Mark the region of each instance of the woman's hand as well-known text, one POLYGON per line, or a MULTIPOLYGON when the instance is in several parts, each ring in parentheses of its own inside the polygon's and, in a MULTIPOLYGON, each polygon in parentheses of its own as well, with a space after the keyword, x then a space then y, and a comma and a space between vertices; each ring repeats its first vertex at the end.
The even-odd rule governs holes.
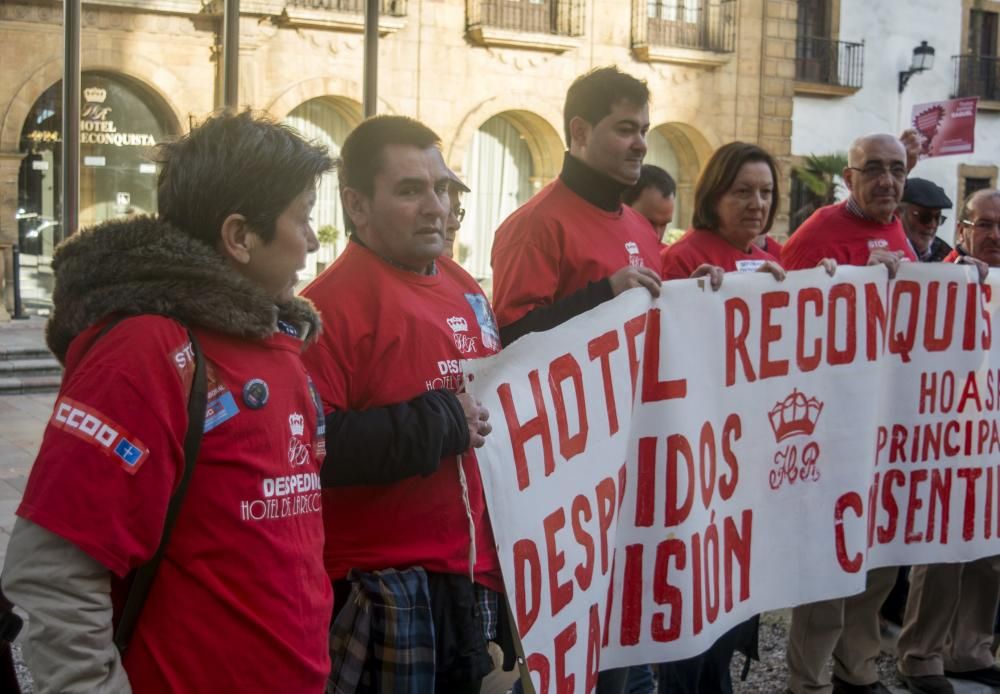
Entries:
POLYGON ((717 291, 721 288, 725 271, 720 267, 706 263, 698 266, 691 274, 690 278, 708 277, 713 291, 717 291))
POLYGON ((757 270, 757 272, 768 273, 772 275, 776 281, 784 281, 786 274, 785 270, 776 263, 772 261, 765 261, 757 270))
POLYGON ((832 277, 835 275, 837 268, 837 261, 832 258, 823 258, 817 265, 817 267, 823 267, 829 276, 832 277))

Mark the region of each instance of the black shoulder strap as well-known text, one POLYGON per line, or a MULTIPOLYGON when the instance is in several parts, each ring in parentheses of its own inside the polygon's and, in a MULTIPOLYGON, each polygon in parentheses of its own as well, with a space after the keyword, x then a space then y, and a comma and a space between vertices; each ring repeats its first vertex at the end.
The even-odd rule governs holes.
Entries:
MULTIPOLYGON (((195 371, 187 406, 188 426, 184 441, 184 470, 180 481, 169 502, 160 543, 152 558, 136 570, 114 634, 114 642, 120 652, 124 653, 154 580, 184 499, 194 470, 203 434, 206 408, 207 390, 204 359, 199 343, 189 327, 187 331, 194 355, 195 371)), ((102 334, 111 328, 106 327, 102 334)))

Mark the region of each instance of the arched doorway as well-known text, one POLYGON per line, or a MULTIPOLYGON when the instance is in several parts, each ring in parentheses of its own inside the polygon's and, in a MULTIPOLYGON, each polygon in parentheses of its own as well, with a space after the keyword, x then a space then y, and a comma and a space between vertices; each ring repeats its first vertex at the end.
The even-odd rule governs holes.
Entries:
MULTIPOLYGON (((338 97, 325 96, 308 100, 295 108, 284 118, 284 122, 298 130, 306 139, 326 146, 333 157, 339 156, 341 147, 348 134, 361 120, 360 104, 338 97)), ((301 275, 302 282, 310 280, 331 262, 346 245, 346 232, 337 176, 332 173, 323 177, 317 189, 317 200, 313 213, 313 226, 322 242, 314 263, 308 263, 301 275)))
MULTIPOLYGON (((178 132, 178 128, 163 100, 137 81, 115 73, 89 71, 82 74, 80 169, 80 226, 85 227, 119 216, 156 212, 156 191, 157 167, 153 159, 153 146, 178 132)), ((42 312, 47 309, 52 289, 51 257, 53 249, 65 236, 61 228, 62 108, 62 81, 55 83, 37 99, 22 127, 20 146, 25 155, 19 171, 17 220, 21 268, 21 290, 26 308, 42 312)))
POLYGON ((702 165, 710 155, 712 150, 705 139, 695 130, 689 126, 676 123, 667 123, 651 129, 647 138, 648 151, 643 163, 656 165, 667 171, 676 180, 677 188, 674 218, 671 224, 672 229, 686 230, 690 225, 694 207, 694 186, 702 165))

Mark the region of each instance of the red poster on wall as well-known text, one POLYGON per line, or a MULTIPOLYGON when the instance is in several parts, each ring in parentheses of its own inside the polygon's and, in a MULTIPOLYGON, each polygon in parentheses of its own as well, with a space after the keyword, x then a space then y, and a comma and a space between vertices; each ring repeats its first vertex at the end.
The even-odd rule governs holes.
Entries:
POLYGON ((974 149, 975 137, 975 126, 978 97, 971 97, 919 104, 913 107, 911 122, 913 127, 923 136, 920 158, 972 153, 974 149))

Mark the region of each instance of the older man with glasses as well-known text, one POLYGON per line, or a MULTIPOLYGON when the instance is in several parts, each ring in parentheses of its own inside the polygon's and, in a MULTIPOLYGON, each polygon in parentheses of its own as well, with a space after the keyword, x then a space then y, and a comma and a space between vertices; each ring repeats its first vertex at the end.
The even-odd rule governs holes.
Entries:
MULTIPOLYGON (((811 215, 782 248, 781 261, 786 270, 813 268, 824 258, 834 258, 838 264, 855 265, 885 264, 893 277, 901 260, 917 261, 897 214, 908 172, 914 162, 903 143, 893 135, 877 134, 860 138, 852 144, 843 176, 850 194, 847 200, 821 208, 811 215)), ((853 596, 801 605, 793 608, 787 649, 788 689, 795 694, 887 694, 889 690, 879 680, 876 662, 881 643, 878 611, 895 582, 897 570, 894 566, 868 571, 866 591, 853 596), (826 674, 826 665, 832 655, 834 664, 832 682, 826 674)))
POLYGON ((937 232, 947 219, 942 210, 953 208, 952 202, 941 188, 931 181, 919 178, 909 178, 906 182, 899 210, 899 215, 907 237, 912 245, 919 262, 940 262, 948 256, 952 249, 945 241, 937 236, 937 232))

